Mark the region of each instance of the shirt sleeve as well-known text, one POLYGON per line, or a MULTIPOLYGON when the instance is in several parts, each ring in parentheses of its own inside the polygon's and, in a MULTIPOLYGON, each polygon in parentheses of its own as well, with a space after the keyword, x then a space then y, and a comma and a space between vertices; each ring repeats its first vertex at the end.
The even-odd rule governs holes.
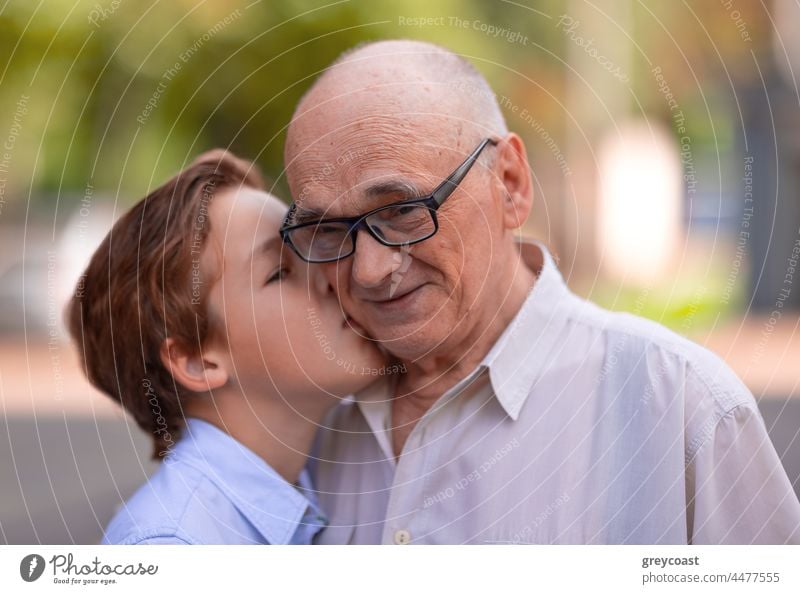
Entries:
POLYGON ((689 544, 800 544, 800 504, 767 432, 754 400, 752 404, 739 404, 719 419, 713 432, 688 463, 686 476, 688 539, 689 544))

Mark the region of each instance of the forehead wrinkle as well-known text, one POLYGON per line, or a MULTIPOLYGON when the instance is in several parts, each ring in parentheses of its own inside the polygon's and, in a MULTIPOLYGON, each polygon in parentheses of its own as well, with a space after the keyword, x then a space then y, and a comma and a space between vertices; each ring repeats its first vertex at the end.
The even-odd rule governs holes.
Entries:
POLYGON ((390 194, 400 194, 407 198, 419 195, 420 191, 418 187, 409 180, 401 179, 389 179, 385 181, 379 181, 368 186, 364 192, 365 196, 369 198, 376 198, 390 194))
MULTIPOLYGON (((393 57, 400 60, 399 64, 392 63, 389 70, 370 61, 362 65, 368 72, 351 72, 353 64, 344 65, 336 72, 329 72, 322 76, 301 102, 290 125, 291 133, 303 128, 314 132, 331 126, 330 119, 365 119, 365 115, 377 119, 388 114, 407 122, 416 119, 410 114, 452 117, 470 122, 483 130, 485 106, 475 100, 475 92, 465 92, 460 76, 449 76, 428 64, 420 64, 417 57, 411 59, 411 63, 402 63, 403 55, 393 57), (343 93, 342 88, 349 89, 343 93)), ((297 143, 292 143, 293 150, 299 148, 297 143)))
POLYGON ((323 155, 324 148, 313 156, 313 161, 298 163, 294 176, 299 191, 295 198, 298 204, 305 202, 304 198, 321 194, 328 194, 330 200, 342 196, 376 178, 397 174, 408 177, 418 173, 426 161, 425 155, 413 150, 413 145, 409 146, 408 140, 401 135, 382 135, 380 141, 371 140, 361 143, 362 137, 374 138, 374 134, 367 136, 366 131, 360 131, 341 142, 336 150, 327 150, 328 158, 323 155))
POLYGON ((403 108, 392 98, 386 99, 370 95, 367 101, 351 101, 339 106, 333 106, 310 117, 304 116, 301 121, 291 122, 292 134, 287 143, 287 167, 290 171, 299 168, 305 170, 336 165, 338 158, 352 152, 368 158, 377 146, 390 150, 394 147, 401 147, 430 138, 440 137, 455 126, 446 126, 441 121, 442 115, 423 110, 403 108))
POLYGON ((292 174, 296 203, 313 211, 314 218, 343 216, 345 206, 355 214, 370 206, 359 204, 361 196, 373 197, 389 188, 367 191, 373 185, 381 185, 378 180, 404 183, 406 187, 394 189, 407 196, 419 196, 428 192, 441 182, 464 157, 462 142, 453 142, 445 133, 446 128, 452 135, 460 136, 461 127, 459 120, 451 126, 443 124, 439 114, 416 114, 422 117, 400 118, 385 114, 364 116, 339 127, 336 133, 316 137, 291 164, 292 174))
MULTIPOLYGON (((462 155, 450 155, 454 150, 436 150, 437 158, 433 160, 428 152, 414 155, 415 158, 408 159, 409 153, 403 150, 398 155, 404 157, 401 164, 391 156, 394 151, 381 150, 381 155, 373 155, 373 161, 377 166, 365 174, 361 169, 347 176, 342 173, 334 179, 329 179, 324 183, 314 184, 314 189, 306 193, 307 196, 319 196, 326 201, 322 204, 312 204, 305 207, 305 216, 301 215, 295 220, 327 218, 342 216, 353 216, 381 204, 364 203, 362 198, 371 199, 394 195, 400 200, 412 199, 426 195, 442 182, 462 160, 462 155), (326 200, 326 196, 333 197, 326 200)), ((468 179, 460 185, 467 186, 468 179)), ((305 202, 298 200, 298 206, 305 202)), ((473 167, 477 169, 481 166, 477 164, 473 167)))

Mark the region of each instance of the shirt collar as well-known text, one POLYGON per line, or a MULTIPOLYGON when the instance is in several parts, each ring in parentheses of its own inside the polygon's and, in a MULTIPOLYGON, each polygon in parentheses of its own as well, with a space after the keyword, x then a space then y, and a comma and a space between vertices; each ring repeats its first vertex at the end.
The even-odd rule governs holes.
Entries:
POLYGON ((355 402, 382 450, 387 460, 394 463, 395 458, 391 441, 391 428, 390 424, 391 412, 391 402, 396 392, 397 380, 400 374, 388 374, 381 377, 354 395, 355 402))
POLYGON ((482 361, 479 367, 488 368, 493 390, 500 404, 511 419, 516 420, 546 362, 551 355, 556 342, 567 321, 567 313, 574 302, 575 296, 568 289, 547 247, 540 241, 528 238, 517 238, 523 263, 536 274, 536 281, 520 309, 482 361))
POLYGON ((195 418, 188 418, 183 436, 176 444, 165 464, 180 462, 186 463, 202 473, 220 489, 270 544, 288 544, 309 510, 312 517, 324 521, 316 504, 307 471, 302 471, 298 483, 308 497, 290 484, 259 456, 225 432, 205 421, 195 418))

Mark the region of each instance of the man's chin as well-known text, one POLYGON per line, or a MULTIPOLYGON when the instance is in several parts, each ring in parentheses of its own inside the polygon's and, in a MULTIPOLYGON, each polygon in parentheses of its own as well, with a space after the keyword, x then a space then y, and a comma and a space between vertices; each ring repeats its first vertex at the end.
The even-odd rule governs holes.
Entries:
POLYGON ((426 355, 447 337, 443 336, 438 340, 433 335, 432 329, 424 322, 409 321, 403 324, 383 325, 371 333, 386 351, 393 356, 403 360, 411 360, 426 355))

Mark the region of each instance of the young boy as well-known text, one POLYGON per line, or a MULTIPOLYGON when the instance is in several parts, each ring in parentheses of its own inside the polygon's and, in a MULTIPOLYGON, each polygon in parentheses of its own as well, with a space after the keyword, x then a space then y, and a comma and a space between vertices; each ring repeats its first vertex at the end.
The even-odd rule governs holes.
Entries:
POLYGON ((263 182, 252 164, 217 149, 204 155, 135 205, 117 221, 93 257, 67 310, 70 331, 77 343, 89 381, 117 401, 153 439, 153 456, 163 461, 158 471, 139 489, 108 524, 103 544, 307 544, 325 524, 324 514, 315 503, 304 467, 316 430, 324 415, 339 399, 368 385, 385 362, 375 345, 354 330, 325 279, 283 246, 278 234, 287 206, 263 191, 263 182))

